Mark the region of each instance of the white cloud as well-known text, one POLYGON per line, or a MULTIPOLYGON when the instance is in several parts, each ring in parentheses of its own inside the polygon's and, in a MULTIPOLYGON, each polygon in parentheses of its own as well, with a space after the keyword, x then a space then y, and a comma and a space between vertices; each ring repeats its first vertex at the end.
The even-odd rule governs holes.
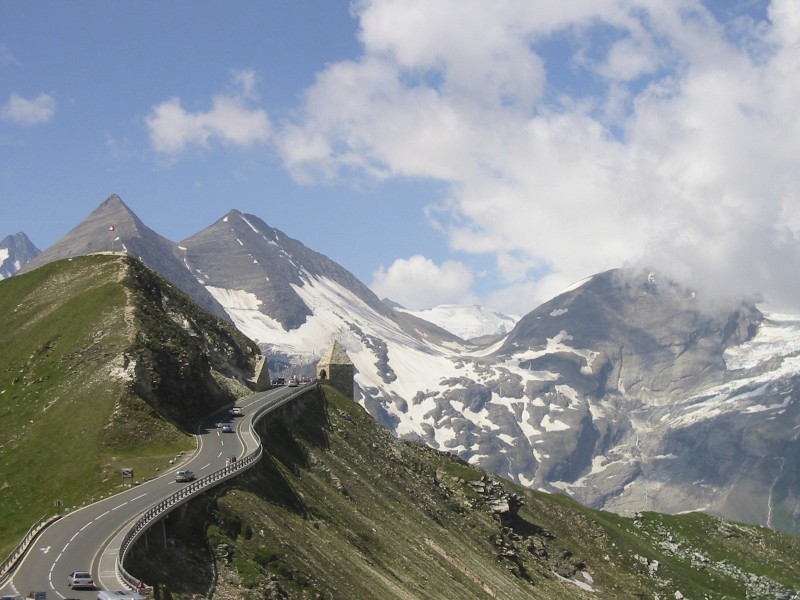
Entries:
POLYGON ((26 125, 37 125, 50 121, 55 114, 56 104, 55 98, 50 95, 42 93, 35 98, 29 100, 15 93, 12 93, 8 102, 0 107, 0 119, 10 122, 18 123, 26 125))
POLYGON ((415 309, 428 308, 457 299, 465 302, 473 300, 467 295, 473 279, 471 270, 460 262, 447 261, 440 265, 421 255, 415 255, 408 259, 398 259, 387 269, 382 266, 373 275, 372 289, 380 298, 388 298, 408 308, 415 309))
POLYGON ((153 148, 160 153, 175 155, 192 145, 207 147, 212 139, 246 148, 269 140, 272 127, 266 111, 250 106, 258 98, 255 91, 256 75, 252 70, 242 70, 233 73, 233 89, 228 93, 214 96, 210 110, 193 112, 186 110, 179 98, 172 98, 155 106, 145 120, 153 148))
MULTIPOLYGON (((607 268, 645 261, 687 277, 690 283, 717 293, 737 294, 761 291, 773 303, 800 309, 800 279, 787 276, 800 260, 800 62, 800 11, 792 0, 774 0, 769 6, 770 22, 755 22, 739 13, 735 23, 718 23, 699 0, 613 0, 552 2, 455 0, 374 0, 357 4, 364 54, 357 60, 335 63, 322 71, 307 92, 303 116, 285 130, 278 144, 287 167, 298 177, 350 175, 360 170, 369 177, 423 177, 449 182, 452 194, 435 213, 454 250, 493 254, 509 292, 504 306, 515 305, 514 290, 525 289, 532 307, 574 281, 607 268), (556 63, 550 43, 573 55, 556 63)), ((395 279, 391 268, 375 280, 395 279)))

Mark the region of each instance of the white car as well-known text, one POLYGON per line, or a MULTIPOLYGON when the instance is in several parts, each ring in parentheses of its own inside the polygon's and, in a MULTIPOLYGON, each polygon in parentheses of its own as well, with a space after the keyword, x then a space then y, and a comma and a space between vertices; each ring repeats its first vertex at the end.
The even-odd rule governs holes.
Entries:
POLYGON ((231 425, 227 424, 223 424, 222 429, 221 429, 223 433, 233 433, 233 429, 231 425))
POLYGON ((85 571, 74 571, 68 575, 68 584, 70 588, 88 588, 93 589, 95 586, 93 579, 90 573, 85 571))
POLYGON ((230 414, 233 416, 238 417, 243 416, 243 413, 241 407, 236 406, 232 408, 231 407, 230 414))
POLYGON ((100 591, 97 596, 97 600, 145 600, 145 597, 133 591, 123 590, 115 590, 111 591, 100 591))

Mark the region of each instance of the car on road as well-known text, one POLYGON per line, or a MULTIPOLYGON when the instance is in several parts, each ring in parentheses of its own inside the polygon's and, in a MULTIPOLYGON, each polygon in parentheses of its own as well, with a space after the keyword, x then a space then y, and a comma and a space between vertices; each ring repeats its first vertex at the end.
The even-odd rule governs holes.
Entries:
POLYGON ((136 592, 127 590, 115 590, 111 591, 102 591, 98 593, 97 600, 145 600, 145 597, 136 592))
POLYGON ((187 482, 191 481, 195 479, 195 474, 190 470, 178 470, 175 475, 175 482, 187 482))
POLYGON ((243 412, 241 408, 241 407, 236 406, 232 408, 231 407, 230 414, 233 416, 243 416, 243 412))
POLYGON ((68 576, 68 584, 70 588, 86 588, 93 589, 95 586, 91 573, 84 571, 73 571, 68 576))
POLYGON ((285 378, 281 377, 277 377, 279 378, 273 378, 271 381, 271 385, 276 386, 280 386, 285 385, 285 378))
POLYGON ((231 425, 229 424, 223 424, 222 429, 221 429, 223 433, 233 433, 233 429, 231 425))
POLYGON ((297 380, 293 378, 289 380, 288 385, 290 387, 298 387, 299 384, 297 380))

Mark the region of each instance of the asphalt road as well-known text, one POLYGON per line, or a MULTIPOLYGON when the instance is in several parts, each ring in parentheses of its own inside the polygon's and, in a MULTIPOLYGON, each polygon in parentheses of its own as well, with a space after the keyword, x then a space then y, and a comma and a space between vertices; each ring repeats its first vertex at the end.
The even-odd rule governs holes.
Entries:
POLYGON ((201 424, 198 430, 198 450, 189 459, 158 478, 134 486, 130 489, 75 511, 52 524, 36 539, 2 590, 2 594, 18 594, 26 597, 30 591, 46 591, 48 600, 69 598, 96 599, 97 590, 73 590, 68 587, 67 576, 72 571, 91 571, 98 589, 126 589, 118 580, 115 570, 119 534, 144 511, 173 494, 183 483, 175 483, 174 474, 178 468, 192 470, 198 479, 226 466, 226 461, 232 456, 240 458, 256 449, 257 442, 249 432, 254 413, 263 407, 276 405, 299 388, 279 387, 244 398, 235 404, 243 409, 243 417, 231 417, 227 409, 211 416, 201 424), (215 424, 226 421, 234 426, 234 433, 224 433, 215 424))

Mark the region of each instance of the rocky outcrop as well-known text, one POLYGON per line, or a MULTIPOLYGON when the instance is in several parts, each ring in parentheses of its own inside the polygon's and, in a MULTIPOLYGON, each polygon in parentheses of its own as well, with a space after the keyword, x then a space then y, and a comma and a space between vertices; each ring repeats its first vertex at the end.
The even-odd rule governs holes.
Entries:
POLYGON ((256 345, 229 324, 199 308, 182 292, 138 261, 129 259, 127 283, 134 300, 134 314, 139 323, 136 343, 130 354, 136 373, 131 385, 135 393, 146 401, 160 414, 188 431, 192 431, 199 418, 235 400, 245 390, 252 379, 260 353, 256 345))

